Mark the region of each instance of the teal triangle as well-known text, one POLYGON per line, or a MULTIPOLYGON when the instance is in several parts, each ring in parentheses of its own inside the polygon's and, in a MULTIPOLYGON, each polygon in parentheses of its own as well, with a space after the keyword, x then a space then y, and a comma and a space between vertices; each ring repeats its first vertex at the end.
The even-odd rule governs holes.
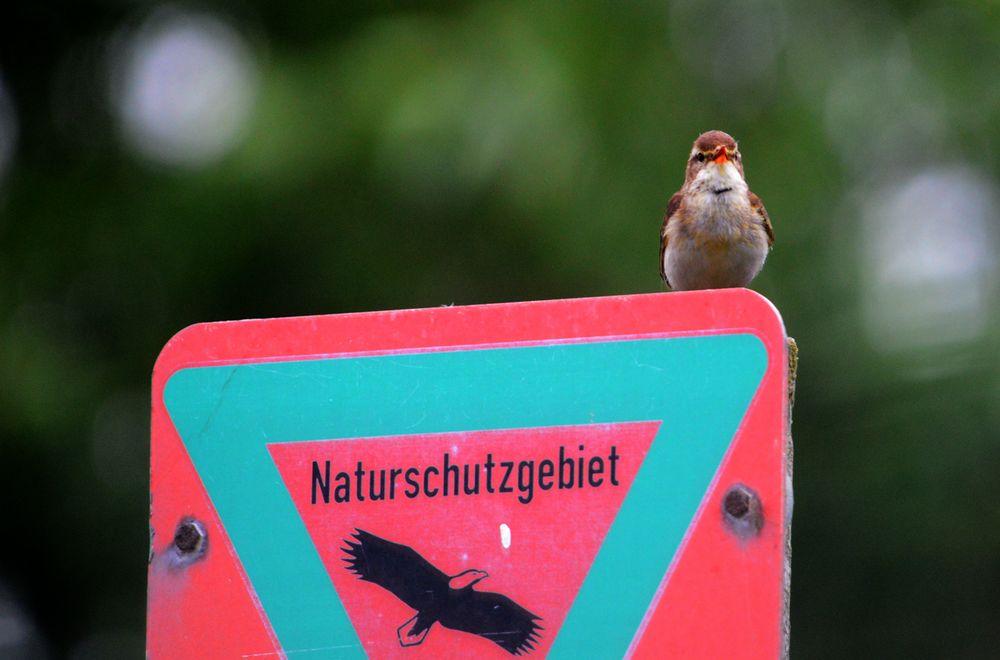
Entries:
POLYGON ((268 443, 391 435, 662 420, 660 429, 550 652, 551 657, 620 657, 625 653, 762 379, 767 363, 766 349, 755 335, 734 334, 469 350, 189 368, 174 373, 165 387, 164 401, 285 653, 310 650, 310 657, 364 657, 364 651, 268 451, 268 443))

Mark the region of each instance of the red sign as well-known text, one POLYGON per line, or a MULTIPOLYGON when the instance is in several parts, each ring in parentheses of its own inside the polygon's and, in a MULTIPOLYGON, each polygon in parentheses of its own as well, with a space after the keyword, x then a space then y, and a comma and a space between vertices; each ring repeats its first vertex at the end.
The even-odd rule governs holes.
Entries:
POLYGON ((429 657, 587 656, 772 658, 781 654, 785 534, 786 351, 781 321, 768 301, 746 290, 713 291, 206 324, 187 329, 167 345, 154 371, 151 528, 154 533, 150 570, 148 652, 155 657, 429 657))

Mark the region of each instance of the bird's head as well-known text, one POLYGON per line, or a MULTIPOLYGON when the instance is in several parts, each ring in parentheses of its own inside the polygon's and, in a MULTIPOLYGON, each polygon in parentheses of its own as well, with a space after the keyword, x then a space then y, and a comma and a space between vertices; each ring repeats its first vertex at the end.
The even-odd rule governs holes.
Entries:
POLYGON ((729 135, 721 131, 714 130, 702 134, 695 140, 688 161, 685 180, 686 185, 698 183, 718 194, 734 188, 738 182, 744 182, 744 174, 741 156, 736 141, 729 135))
POLYGON ((449 587, 452 589, 460 589, 469 587, 486 578, 489 574, 485 571, 478 569, 468 569, 449 578, 449 587))

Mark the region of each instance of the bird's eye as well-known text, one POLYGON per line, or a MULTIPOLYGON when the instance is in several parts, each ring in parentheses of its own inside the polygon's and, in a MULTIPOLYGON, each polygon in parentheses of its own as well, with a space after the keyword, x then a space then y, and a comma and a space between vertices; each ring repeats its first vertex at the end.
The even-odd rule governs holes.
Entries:
POLYGON ((706 158, 704 153, 703 153, 698 152, 694 157, 698 162, 703 162, 706 158))

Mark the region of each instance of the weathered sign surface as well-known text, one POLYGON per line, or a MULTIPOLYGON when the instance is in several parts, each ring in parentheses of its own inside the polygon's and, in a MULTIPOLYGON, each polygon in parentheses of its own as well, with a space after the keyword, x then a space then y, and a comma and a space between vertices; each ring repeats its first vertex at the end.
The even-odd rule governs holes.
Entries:
POLYGON ((416 658, 540 656, 777 658, 781 652, 786 503, 786 348, 782 322, 769 302, 748 290, 725 290, 202 324, 184 330, 165 346, 153 374, 148 650, 149 657, 383 657, 416 658))

